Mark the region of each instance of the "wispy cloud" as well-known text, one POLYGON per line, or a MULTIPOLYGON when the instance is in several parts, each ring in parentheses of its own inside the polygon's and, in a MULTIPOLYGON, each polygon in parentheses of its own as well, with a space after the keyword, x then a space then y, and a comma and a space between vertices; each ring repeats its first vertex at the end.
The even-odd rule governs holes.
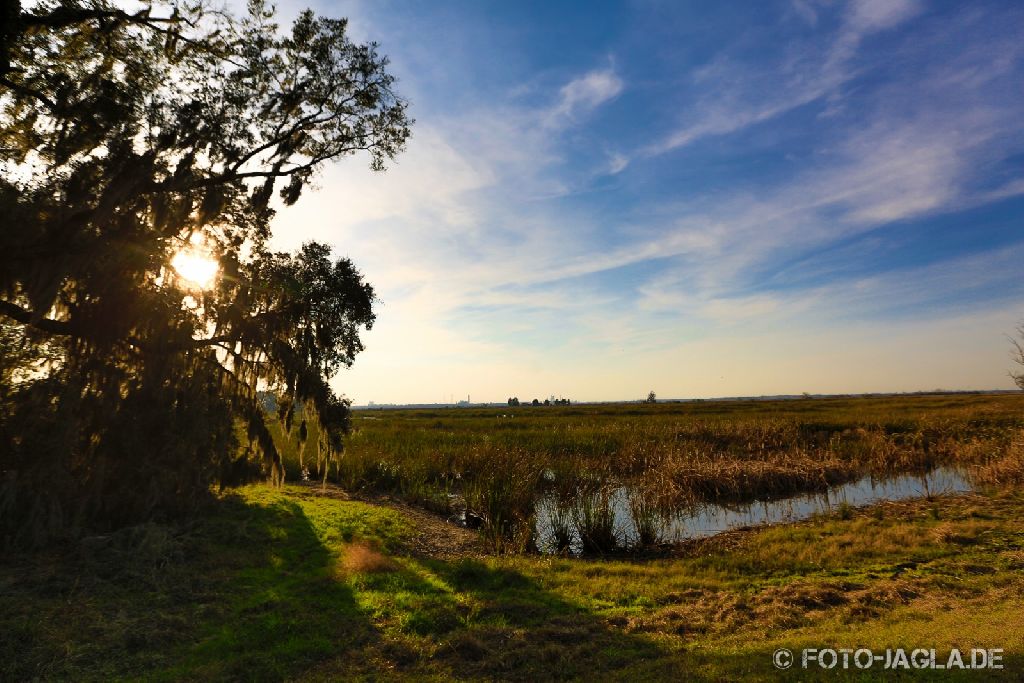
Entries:
POLYGON ((866 34, 894 27, 921 11, 922 3, 917 0, 852 0, 848 6, 842 35, 850 37, 844 39, 851 42, 858 41, 866 34))
MULTIPOLYGON (((848 4, 840 26, 832 36, 824 40, 817 36, 787 52, 774 63, 758 65, 721 58, 694 72, 696 81, 706 85, 708 92, 701 96, 681 125, 667 136, 639 150, 640 156, 656 156, 691 144, 705 137, 731 133, 771 119, 833 93, 858 73, 851 62, 863 40, 872 34, 892 28, 912 17, 921 10, 917 0, 854 0, 848 4)), ((817 21, 816 11, 809 3, 798 3, 795 7, 806 18, 817 21)))
POLYGON ((626 155, 619 153, 611 153, 608 158, 608 163, 605 172, 610 175, 615 175, 620 173, 628 167, 630 160, 626 155))
POLYGON ((757 193, 743 192, 727 197, 717 196, 702 209, 685 211, 672 228, 662 230, 645 250, 636 248, 635 254, 651 253, 676 257, 685 277, 672 282, 654 281, 644 291, 641 305, 654 310, 660 302, 673 302, 673 296, 652 291, 652 287, 696 289, 708 298, 749 288, 755 273, 780 260, 894 223, 966 208, 1024 191, 1024 186, 1014 181, 993 191, 971 190, 973 169, 999 157, 1002 126, 969 128, 962 117, 946 123, 916 121, 869 128, 844 143, 831 161, 757 193))
POLYGON ((569 82, 561 88, 559 98, 547 116, 552 124, 557 124, 575 115, 588 112, 619 95, 623 89, 623 82, 611 68, 591 71, 569 82))

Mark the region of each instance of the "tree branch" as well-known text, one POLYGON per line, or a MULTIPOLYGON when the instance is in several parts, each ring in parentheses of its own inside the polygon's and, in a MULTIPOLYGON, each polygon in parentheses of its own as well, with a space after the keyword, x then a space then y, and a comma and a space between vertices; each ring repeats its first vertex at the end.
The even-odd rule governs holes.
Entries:
POLYGON ((26 87, 12 81, 5 76, 0 76, 0 85, 4 86, 18 93, 38 100, 44 104, 52 111, 57 109, 57 104, 38 91, 26 87))
POLYGON ((20 24, 26 29, 35 28, 63 28, 95 20, 101 21, 110 19, 132 23, 148 25, 152 23, 163 24, 175 23, 182 20, 178 17, 149 17, 149 10, 142 10, 134 14, 130 14, 121 10, 92 10, 62 6, 49 13, 40 15, 24 13, 19 17, 20 24))
MULTIPOLYGON (((69 321, 63 321, 42 317, 37 317, 34 313, 8 301, 0 300, 0 313, 18 322, 53 335, 87 339, 88 335, 83 334, 77 327, 69 321)), ((133 337, 127 337, 123 341, 144 351, 153 351, 174 352, 194 350, 214 346, 221 346, 226 343, 235 343, 239 341, 238 336, 222 335, 217 337, 193 339, 186 342, 153 344, 141 341, 133 337)))
POLYGON ((51 334, 62 336, 77 336, 73 327, 70 323, 42 317, 37 318, 33 313, 11 302, 0 300, 0 312, 13 320, 51 334))

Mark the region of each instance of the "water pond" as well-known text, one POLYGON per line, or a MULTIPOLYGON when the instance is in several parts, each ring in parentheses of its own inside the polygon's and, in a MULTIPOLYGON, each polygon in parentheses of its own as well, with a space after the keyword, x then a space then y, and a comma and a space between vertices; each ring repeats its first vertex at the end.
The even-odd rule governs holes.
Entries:
MULTIPOLYGON (((952 493, 968 492, 974 489, 963 474, 954 468, 940 467, 923 474, 906 474, 883 479, 868 477, 829 489, 825 492, 769 501, 758 501, 745 505, 706 504, 679 510, 660 519, 660 540, 670 542, 710 536, 727 530, 751 526, 791 522, 806 519, 818 514, 831 512, 841 505, 859 506, 886 501, 896 501, 952 493)), ((629 512, 628 489, 621 487, 612 492, 611 501, 615 532, 621 543, 628 546, 635 542, 637 531, 629 512)), ((541 552, 553 550, 553 534, 547 506, 543 502, 537 506, 536 539, 541 552)), ((577 533, 570 548, 578 553, 581 547, 577 533)))

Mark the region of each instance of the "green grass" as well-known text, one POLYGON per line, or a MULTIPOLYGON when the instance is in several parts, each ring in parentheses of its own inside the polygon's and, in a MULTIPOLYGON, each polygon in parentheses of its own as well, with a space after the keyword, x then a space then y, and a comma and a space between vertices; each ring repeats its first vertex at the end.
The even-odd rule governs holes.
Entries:
MULTIPOLYGON (((1024 674, 1024 494, 1007 492, 889 505, 700 542, 678 557, 642 560, 586 560, 537 556, 467 557, 448 562, 409 555, 406 544, 417 529, 391 509, 319 495, 319 488, 251 486, 224 497, 193 525, 147 525, 68 547, 7 558, 0 568, 0 679, 331 680, 394 678, 496 680, 602 679, 777 680, 769 655, 777 647, 992 647, 1005 648, 1009 680, 1024 674)), ((799 679, 845 680, 858 672, 800 671, 799 679)), ((985 672, 966 672, 962 680, 985 680, 985 672)))

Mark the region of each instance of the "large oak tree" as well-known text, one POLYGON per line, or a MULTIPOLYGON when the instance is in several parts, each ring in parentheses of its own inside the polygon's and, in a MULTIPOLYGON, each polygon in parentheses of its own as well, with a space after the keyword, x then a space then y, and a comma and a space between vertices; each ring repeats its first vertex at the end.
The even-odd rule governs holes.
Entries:
POLYGON ((327 382, 361 350, 360 331, 374 322, 372 289, 348 259, 333 260, 328 247, 310 242, 296 254, 273 253, 267 247, 274 210, 294 203, 325 161, 364 152, 375 170, 402 150, 410 132, 407 110, 375 45, 352 43, 344 21, 302 13, 286 33, 273 24, 273 12, 255 0, 240 19, 196 1, 128 6, 103 0, 46 0, 25 7, 7 1, 0 22, 0 403, 0 533, 5 543, 40 540, 80 528, 114 525, 188 509, 215 483, 260 474, 283 477, 258 394, 267 389, 280 395, 280 417, 290 429, 296 404, 317 424, 320 471, 339 453, 348 424, 348 404, 327 382), (191 283, 171 266, 177 254, 200 251, 220 264, 217 278, 208 287, 191 283))

